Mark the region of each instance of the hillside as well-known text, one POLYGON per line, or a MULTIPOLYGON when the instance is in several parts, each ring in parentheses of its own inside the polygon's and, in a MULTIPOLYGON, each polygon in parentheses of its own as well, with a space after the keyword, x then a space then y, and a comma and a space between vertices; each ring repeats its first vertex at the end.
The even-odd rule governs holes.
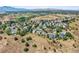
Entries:
POLYGON ((2 6, 4 7, 0 7, 0 12, 4 12, 2 13, 9 12, 15 12, 24 11, 28 11, 26 9, 22 8, 16 8, 8 6, 2 6))
POLYGON ((13 14, 15 13, 7 14, 8 15, 4 14, 4 16, 2 13, 0 16, 0 52, 5 53, 13 53, 11 52, 16 53, 39 53, 37 52, 42 53, 67 53, 71 52, 71 53, 75 52, 79 52, 79 24, 78 26, 79 22, 79 15, 73 14, 46 14, 42 15, 38 13, 31 13, 27 12, 29 13, 21 13, 13 14))

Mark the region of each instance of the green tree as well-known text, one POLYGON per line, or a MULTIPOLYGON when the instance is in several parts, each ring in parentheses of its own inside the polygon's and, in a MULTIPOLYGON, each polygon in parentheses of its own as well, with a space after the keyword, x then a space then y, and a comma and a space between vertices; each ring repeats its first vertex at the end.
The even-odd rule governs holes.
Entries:
POLYGON ((28 21, 28 17, 19 17, 21 18, 17 18, 17 22, 23 22, 28 21))
POLYGON ((6 24, 2 24, 2 29, 5 30, 7 26, 6 24))
POLYGON ((5 32, 9 35, 13 34, 11 32, 11 30, 8 26, 5 30, 5 32))
POLYGON ((26 29, 22 29, 18 28, 17 33, 17 34, 22 36, 26 35, 27 31, 26 29))
POLYGON ((57 33, 62 32, 62 27, 57 27, 56 30, 57 33))
POLYGON ((73 39, 74 38, 72 34, 70 32, 66 32, 65 36, 66 36, 71 39, 73 39))

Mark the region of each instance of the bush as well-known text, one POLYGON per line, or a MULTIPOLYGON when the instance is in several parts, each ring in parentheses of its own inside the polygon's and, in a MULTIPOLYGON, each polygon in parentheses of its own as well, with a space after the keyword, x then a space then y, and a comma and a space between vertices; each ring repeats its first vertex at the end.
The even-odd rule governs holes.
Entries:
POLYGON ((71 33, 67 32, 66 32, 65 36, 71 39, 73 39, 74 38, 71 33))
POLYGON ((64 40, 68 40, 68 37, 64 36, 63 38, 64 40))
POLYGON ((18 34, 22 36, 25 36, 26 34, 26 32, 22 30, 22 32, 21 30, 18 34))
POLYGON ((27 37, 26 40, 28 41, 33 39, 31 37, 27 37))
POLYGON ((22 29, 18 28, 16 33, 22 36, 26 35, 27 33, 27 29, 20 28, 22 29))
POLYGON ((62 29, 62 27, 57 27, 56 30, 57 33, 62 32, 63 27, 62 29))
POLYGON ((4 39, 7 39, 7 37, 4 37, 4 39))
POLYGON ((33 44, 32 47, 36 48, 38 46, 35 44, 33 44))
POLYGON ((54 52, 56 52, 56 49, 53 49, 54 52))
POLYGON ((28 48, 24 48, 24 51, 27 52, 30 50, 28 48))
POLYGON ((7 27, 5 30, 5 32, 9 35, 13 34, 11 33, 11 29, 7 27))
POLYGON ((26 18, 27 17, 21 17, 17 19, 19 20, 17 21, 21 22, 25 22, 26 18))
POLYGON ((5 30, 7 26, 6 24, 2 24, 2 29, 5 30))
POLYGON ((16 37, 13 39, 16 41, 19 39, 16 37))
POLYGON ((46 47, 44 47, 44 50, 46 50, 46 47))
POLYGON ((22 17, 24 16, 18 18, 17 17, 16 22, 21 23, 22 22, 26 22, 30 19, 27 17, 22 17))
POLYGON ((25 40, 23 39, 20 41, 23 43, 25 43, 25 40))
POLYGON ((1 34, 3 34, 5 32, 1 30, 0 33, 1 34))
POLYGON ((66 32, 65 36, 63 38, 64 40, 73 39, 74 39, 73 35, 71 33, 67 32, 66 32))
POLYGON ((73 44, 73 47, 76 48, 76 46, 77 45, 73 44))
POLYGON ((27 46, 28 48, 29 44, 29 43, 26 42, 25 46, 27 46))

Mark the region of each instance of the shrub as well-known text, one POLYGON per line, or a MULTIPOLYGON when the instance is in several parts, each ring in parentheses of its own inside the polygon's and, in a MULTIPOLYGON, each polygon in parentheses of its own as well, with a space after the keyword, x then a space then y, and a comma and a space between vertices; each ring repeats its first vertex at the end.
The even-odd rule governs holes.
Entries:
POLYGON ((31 37, 27 37, 26 40, 28 41, 33 39, 31 37))
POLYGON ((5 30, 5 32, 9 35, 13 34, 11 32, 11 30, 8 26, 5 30))
POLYGON ((26 46, 27 46, 28 48, 29 44, 27 41, 25 45, 26 46))
POLYGON ((74 38, 71 33, 67 32, 65 33, 67 34, 65 34, 68 38, 73 39, 74 38))
POLYGON ((77 45, 73 44, 73 47, 76 48, 76 46, 77 45))
POLYGON ((6 24, 2 24, 2 29, 5 30, 7 26, 6 24))
POLYGON ((46 47, 44 47, 44 50, 46 50, 46 47))
POLYGON ((63 38, 64 40, 68 40, 68 37, 64 36, 63 38))
POLYGON ((7 39, 7 37, 4 37, 4 39, 7 39))
POLYGON ((62 27, 57 27, 56 30, 57 33, 62 32, 62 27))
POLYGON ((33 44, 32 47, 36 48, 38 46, 35 44, 33 44))
POLYGON ((25 43, 25 40, 23 39, 20 41, 23 43, 25 43))
POLYGON ((54 52, 56 52, 56 49, 53 49, 54 52))
POLYGON ((74 37, 71 33, 67 32, 66 32, 65 36, 63 38, 64 40, 73 39, 74 39, 74 37))
POLYGON ((28 48, 24 48, 24 51, 27 52, 30 50, 28 48))
POLYGON ((62 47, 62 44, 58 45, 61 47, 62 47))
POLYGON ((18 19, 19 22, 24 22, 26 19, 26 17, 21 17, 19 18, 18 19))
POLYGON ((3 34, 4 32, 5 31, 0 31, 0 34, 3 34))
POLYGON ((22 31, 19 27, 16 33, 22 36, 26 35, 26 33, 27 33, 25 29, 22 29, 22 31))
POLYGON ((19 39, 16 37, 13 39, 16 41, 19 39))
POLYGON ((22 32, 21 30, 18 34, 22 36, 26 35, 26 32, 22 30, 22 32))
POLYGON ((53 43, 57 43, 56 40, 53 40, 53 43))

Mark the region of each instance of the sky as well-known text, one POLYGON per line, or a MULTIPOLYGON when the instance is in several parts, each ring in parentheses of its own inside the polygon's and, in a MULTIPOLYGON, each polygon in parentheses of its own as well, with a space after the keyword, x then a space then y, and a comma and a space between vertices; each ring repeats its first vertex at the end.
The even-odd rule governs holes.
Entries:
POLYGON ((0 6, 11 6, 21 8, 31 9, 44 8, 53 8, 60 9, 73 10, 79 10, 79 1, 77 0, 0 0, 0 6))

